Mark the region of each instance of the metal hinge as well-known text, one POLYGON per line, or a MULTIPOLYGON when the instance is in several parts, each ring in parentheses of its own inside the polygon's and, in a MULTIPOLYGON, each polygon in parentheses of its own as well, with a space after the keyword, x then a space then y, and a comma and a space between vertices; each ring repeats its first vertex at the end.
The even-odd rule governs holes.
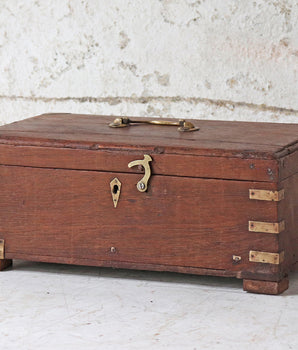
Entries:
POLYGON ((0 259, 3 260, 4 258, 4 239, 0 239, 0 259))

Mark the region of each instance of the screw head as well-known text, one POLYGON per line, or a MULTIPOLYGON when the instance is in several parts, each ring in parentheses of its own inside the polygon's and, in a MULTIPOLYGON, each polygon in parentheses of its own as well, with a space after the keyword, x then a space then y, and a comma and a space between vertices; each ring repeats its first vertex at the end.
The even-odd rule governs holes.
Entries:
POLYGON ((271 176, 273 175, 273 170, 270 168, 268 168, 267 171, 268 175, 271 176))
POLYGON ((137 188, 140 190, 144 190, 145 188, 145 184, 143 182, 139 182, 137 185, 137 188))
POLYGON ((241 256, 237 256, 233 255, 233 257, 232 257, 234 262, 237 263, 239 263, 241 260, 241 256))
POLYGON ((111 253, 116 253, 116 248, 115 247, 111 247, 110 250, 111 253))

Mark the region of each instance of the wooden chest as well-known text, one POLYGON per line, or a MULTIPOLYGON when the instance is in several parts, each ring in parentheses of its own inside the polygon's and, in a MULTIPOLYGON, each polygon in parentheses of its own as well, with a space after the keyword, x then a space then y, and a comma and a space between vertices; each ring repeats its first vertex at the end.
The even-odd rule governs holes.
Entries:
MULTIPOLYGON (((288 288, 288 274, 298 260, 298 124, 278 124, 210 121, 196 120, 191 122, 200 130, 192 130, 192 124, 180 122, 180 132, 177 126, 134 123, 126 118, 117 120, 115 129, 109 126, 115 117, 65 114, 48 114, 0 127, 0 269, 10 266, 12 259, 163 271, 222 276, 233 276, 244 280, 244 290, 258 293, 279 294, 288 288)), ((143 122, 149 119, 136 119, 143 122)))

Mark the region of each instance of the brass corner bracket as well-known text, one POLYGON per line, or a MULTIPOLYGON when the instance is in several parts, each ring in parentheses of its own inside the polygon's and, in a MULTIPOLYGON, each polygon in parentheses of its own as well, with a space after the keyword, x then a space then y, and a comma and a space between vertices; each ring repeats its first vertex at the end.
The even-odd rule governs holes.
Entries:
POLYGON ((280 201, 284 199, 285 194, 283 189, 279 191, 262 190, 256 189, 249 189, 249 198, 251 199, 269 201, 280 201))
POLYGON ((3 256, 5 256, 4 251, 4 239, 0 239, 0 260, 2 260, 6 257, 3 256))
POLYGON ((250 251, 249 254, 249 260, 250 262, 265 263, 278 265, 282 263, 284 260, 284 251, 283 251, 279 253, 275 253, 256 251, 250 251))
POLYGON ((278 234, 284 231, 285 229, 285 222, 284 220, 277 223, 264 222, 254 221, 249 221, 248 228, 250 232, 270 233, 277 234, 278 234))

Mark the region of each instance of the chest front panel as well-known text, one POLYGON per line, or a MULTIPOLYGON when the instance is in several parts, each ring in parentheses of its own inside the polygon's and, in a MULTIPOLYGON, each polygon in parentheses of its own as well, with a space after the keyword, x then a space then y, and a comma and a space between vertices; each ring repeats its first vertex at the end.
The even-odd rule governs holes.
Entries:
MULTIPOLYGON (((257 182, 207 179, 187 177, 152 175, 149 181, 147 192, 139 192, 136 186, 143 174, 38 168, 11 166, 0 166, 1 205, 0 210, 0 230, 5 241, 6 254, 15 258, 26 256, 30 261, 30 256, 66 257, 74 259, 90 259, 109 262, 114 261, 179 266, 200 267, 209 269, 246 270, 255 270, 255 263, 249 262, 249 250, 279 252, 278 235, 250 231, 248 225, 249 221, 264 222, 274 222, 278 220, 276 202, 253 200, 249 198, 249 189, 276 190, 276 184, 257 182), (121 182, 121 189, 116 209, 114 205, 110 182, 116 178, 121 182), (232 255, 240 256, 242 261, 235 263, 232 255)), ((271 268, 271 264, 261 264, 263 269, 271 268)))

